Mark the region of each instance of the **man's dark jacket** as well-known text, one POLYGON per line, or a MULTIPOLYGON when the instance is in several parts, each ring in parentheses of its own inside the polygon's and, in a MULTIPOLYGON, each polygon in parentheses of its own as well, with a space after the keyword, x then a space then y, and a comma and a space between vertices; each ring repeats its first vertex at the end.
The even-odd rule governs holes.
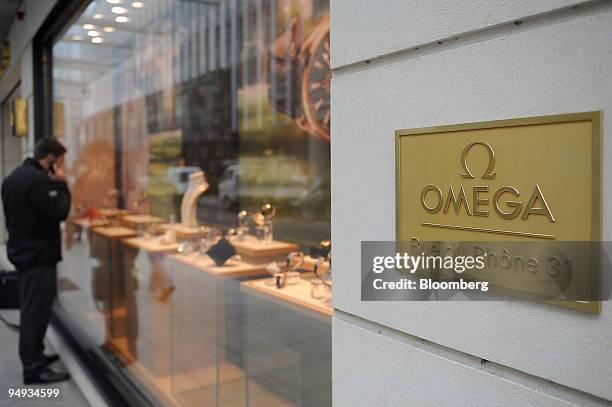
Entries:
POLYGON ((52 180, 47 173, 35 160, 28 158, 3 181, 2 188, 2 199, 6 225, 9 235, 7 246, 8 258, 18 271, 25 271, 38 266, 53 265, 61 260, 61 241, 60 222, 67 218, 71 204, 71 197, 66 182, 52 180))

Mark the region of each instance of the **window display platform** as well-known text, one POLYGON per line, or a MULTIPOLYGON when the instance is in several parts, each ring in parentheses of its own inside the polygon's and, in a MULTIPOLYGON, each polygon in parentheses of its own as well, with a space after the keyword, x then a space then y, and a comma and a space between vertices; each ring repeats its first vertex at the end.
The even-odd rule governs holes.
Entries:
POLYGON ((107 220, 100 218, 91 219, 85 218, 71 218, 66 221, 67 224, 83 229, 86 228, 92 228, 106 225, 109 223, 107 220))
POLYGON ((140 225, 145 225, 164 222, 164 219, 155 216, 147 215, 141 215, 134 214, 130 215, 122 216, 121 220, 125 225, 129 227, 136 228, 140 225))
POLYGON ((188 265, 204 272, 212 274, 221 277, 226 277, 231 278, 256 275, 260 275, 265 273, 266 264, 252 264, 244 261, 236 262, 232 260, 228 260, 227 264, 218 267, 210 257, 193 253, 186 255, 174 255, 170 256, 172 260, 175 260, 188 265))
POLYGON ((192 239, 196 238, 203 237, 210 232, 210 227, 205 226, 195 227, 188 227, 181 224, 162 223, 156 226, 159 232, 164 233, 172 229, 175 231, 177 239, 192 239))
POLYGON ((269 284, 270 278, 266 278, 241 282, 241 289, 247 290, 270 297, 270 298, 295 305, 300 310, 304 308, 329 316, 333 316, 333 309, 331 301, 331 294, 327 295, 321 299, 316 299, 311 297, 311 290, 310 279, 313 278, 312 273, 301 273, 300 279, 296 285, 286 285, 282 288, 278 288, 274 285, 269 284))
MULTIPOLYGON (((70 268, 71 273, 94 279, 92 296, 101 309, 90 313, 98 317, 98 342, 122 363, 128 377, 144 386, 163 404, 181 406, 218 404, 223 406, 266 405, 330 405, 331 293, 322 299, 310 298, 310 280, 316 278, 312 272, 301 272, 298 282, 280 289, 268 284, 270 278, 266 268, 271 259, 284 266, 288 253, 298 249, 297 245, 279 241, 264 243, 249 235, 242 244, 231 239, 243 259, 232 257, 222 266, 217 266, 211 258, 199 252, 179 253, 177 248, 192 246, 179 243, 167 243, 162 236, 138 236, 138 231, 123 225, 118 226, 99 225, 87 228, 88 234, 65 255, 67 261, 78 254, 89 258, 93 266, 91 273, 80 273, 78 268, 70 268)), ((312 269, 315 260, 306 255, 300 269, 312 269)), ((63 304, 76 307, 64 293, 63 304)))
POLYGON ((136 236, 136 232, 132 229, 120 226, 106 226, 102 227, 96 227, 93 231, 93 233, 97 234, 105 238, 110 239, 121 239, 136 236))
POLYGON ((176 251, 180 245, 177 243, 165 243, 154 237, 150 238, 140 237, 134 237, 123 240, 123 243, 136 249, 143 250, 150 253, 172 253, 176 251))
POLYGON ((249 257, 250 258, 263 258, 284 255, 299 250, 299 246, 296 244, 275 240, 265 243, 260 242, 255 236, 247 235, 242 242, 237 238, 231 238, 230 241, 240 255, 249 257))

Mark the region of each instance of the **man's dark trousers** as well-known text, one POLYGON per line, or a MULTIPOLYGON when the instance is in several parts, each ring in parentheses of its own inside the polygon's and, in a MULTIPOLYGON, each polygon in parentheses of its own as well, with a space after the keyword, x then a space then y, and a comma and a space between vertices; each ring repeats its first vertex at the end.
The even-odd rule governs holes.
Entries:
POLYGON ((52 306, 57 290, 57 276, 56 265, 49 265, 36 267, 29 270, 20 272, 19 287, 20 306, 21 310, 20 321, 19 352, 23 367, 24 377, 30 377, 45 365, 44 346, 44 338, 50 319, 52 306))

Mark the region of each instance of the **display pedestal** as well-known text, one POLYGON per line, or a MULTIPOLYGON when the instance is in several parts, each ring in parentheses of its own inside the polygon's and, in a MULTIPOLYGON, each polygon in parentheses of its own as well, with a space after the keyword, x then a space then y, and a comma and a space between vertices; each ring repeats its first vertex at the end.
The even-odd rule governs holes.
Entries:
POLYGON ((292 308, 303 312, 304 308, 324 315, 333 316, 333 310, 331 302, 331 294, 322 299, 315 299, 310 296, 310 279, 313 278, 312 273, 300 273, 302 274, 297 284, 293 285, 286 285, 282 288, 278 288, 274 285, 268 285, 268 278, 246 281, 241 283, 242 290, 249 290, 261 295, 266 295, 269 299, 287 303, 293 306, 292 308))
POLYGON ((165 220, 161 218, 149 215, 126 215, 121 218, 121 221, 125 226, 136 229, 145 225, 150 224, 162 223, 165 220))
POLYGON ((120 226, 106 226, 104 227, 98 227, 94 229, 94 233, 100 235, 105 238, 110 239, 121 239, 133 237, 136 235, 136 231, 132 229, 120 226))
POLYGON ((163 233, 169 230, 173 227, 175 232, 178 239, 196 239, 205 236, 210 231, 210 227, 188 227, 181 224, 177 224, 173 225, 169 223, 164 223, 159 225, 158 226, 158 230, 163 233))
POLYGON ((108 220, 99 219, 75 218, 70 218, 66 220, 66 241, 67 249, 70 249, 73 243, 75 238, 75 234, 79 235, 76 237, 77 241, 81 239, 83 230, 87 230, 89 232, 96 227, 104 226, 108 224, 108 220))
POLYGON ((107 208, 105 209, 98 209, 97 211, 100 216, 107 217, 113 217, 124 216, 129 215, 129 211, 124 209, 112 208, 107 208))
POLYGON ((240 286, 240 281, 265 274, 265 264, 255 265, 243 262, 233 264, 231 259, 226 266, 217 266, 211 258, 193 253, 188 255, 168 255, 167 263, 176 291, 172 297, 171 304, 172 336, 170 341, 172 348, 172 380, 173 396, 188 405, 246 405, 243 340, 245 334, 242 311, 243 307, 240 286))
POLYGON ((105 311, 106 323, 106 343, 113 345, 115 341, 125 341, 128 311, 127 310, 126 298, 123 290, 124 282, 122 258, 120 243, 121 239, 132 237, 136 235, 135 230, 119 226, 104 226, 93 229, 91 239, 91 257, 98 260, 98 267, 93 270, 94 274, 93 279, 96 285, 100 284, 103 288, 104 294, 103 303, 107 304, 105 311))
POLYGON ((240 287, 243 301, 243 323, 246 327, 243 349, 247 381, 247 392, 250 406, 258 405, 331 406, 331 304, 324 300, 310 299, 310 285, 307 276, 302 276, 306 278, 297 284, 278 289, 273 285, 267 285, 265 279, 242 282, 240 287), (279 389, 279 382, 284 385, 279 389))
POLYGON ((136 249, 143 250, 150 253, 175 253, 179 246, 178 243, 165 243, 161 242, 157 237, 150 238, 140 237, 136 237, 132 238, 124 239, 123 243, 136 249))
POLYGON ((91 228, 103 226, 107 225, 109 223, 107 220, 100 218, 89 219, 87 218, 71 218, 67 220, 67 223, 71 224, 78 228, 84 229, 85 228, 91 228))
POLYGON ((279 258, 300 249, 297 244, 274 240, 268 243, 261 243, 258 239, 250 235, 245 236, 243 242, 234 237, 230 239, 230 243, 235 247, 238 254, 242 257, 244 261, 253 264, 266 264, 272 261, 280 260, 279 258))
POLYGON ((133 237, 122 240, 123 286, 123 293, 127 307, 127 333, 125 343, 120 343, 127 355, 127 359, 135 360, 134 367, 135 371, 154 380, 162 382, 167 380, 171 371, 170 350, 170 302, 174 292, 174 287, 168 272, 166 262, 169 253, 175 253, 178 247, 176 243, 168 244, 162 243, 156 238, 133 237))
POLYGON ((221 266, 217 266, 211 258, 207 256, 202 256, 195 254, 191 254, 189 255, 172 255, 170 259, 183 263, 203 272, 208 273, 223 278, 237 278, 241 277, 266 274, 265 273, 266 264, 253 264, 242 261, 235 264, 229 261, 229 264, 221 266))

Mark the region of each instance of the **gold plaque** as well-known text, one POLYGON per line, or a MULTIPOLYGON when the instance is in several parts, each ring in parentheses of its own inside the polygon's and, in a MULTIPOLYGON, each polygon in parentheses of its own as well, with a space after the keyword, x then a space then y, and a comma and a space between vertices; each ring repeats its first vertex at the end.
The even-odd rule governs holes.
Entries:
POLYGON ((28 111, 27 100, 22 98, 15 98, 12 102, 11 106, 10 119, 9 119, 12 131, 13 136, 20 137, 27 136, 28 130, 28 111))
POLYGON ((64 103, 60 101, 53 101, 53 118, 54 136, 60 138, 65 135, 65 120, 64 103))
MULTIPOLYGON (((601 240, 601 112, 582 113, 514 119, 396 131, 396 221, 398 241, 513 241, 518 242, 533 241, 560 242, 601 240)), ((562 305, 599 313, 600 302, 576 301, 557 301, 562 305)))

